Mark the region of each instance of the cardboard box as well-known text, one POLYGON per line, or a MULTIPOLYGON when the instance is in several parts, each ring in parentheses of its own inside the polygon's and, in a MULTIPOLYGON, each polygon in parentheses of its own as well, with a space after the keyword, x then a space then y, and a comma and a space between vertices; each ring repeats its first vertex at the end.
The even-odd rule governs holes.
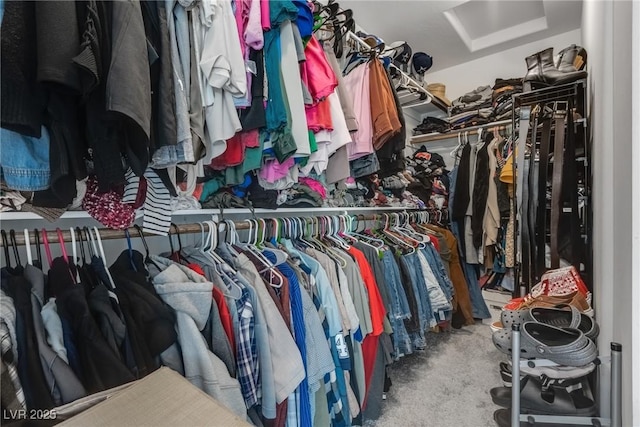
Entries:
POLYGON ((163 367, 128 387, 115 393, 102 402, 58 425, 68 427, 108 427, 172 426, 187 426, 192 427, 201 426, 244 427, 251 426, 201 390, 194 386, 183 377, 169 368, 163 367))
POLYGON ((490 289, 482 289, 482 295, 484 300, 491 314, 491 319, 483 319, 483 324, 491 325, 493 322, 500 321, 501 312, 504 305, 512 299, 512 294, 508 292, 502 292, 490 289))

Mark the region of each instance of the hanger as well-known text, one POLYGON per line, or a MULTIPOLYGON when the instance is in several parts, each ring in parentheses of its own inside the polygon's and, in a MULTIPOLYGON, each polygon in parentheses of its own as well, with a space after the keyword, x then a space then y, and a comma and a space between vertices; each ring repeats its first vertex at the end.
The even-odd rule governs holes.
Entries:
POLYGON ((128 228, 124 228, 124 232, 127 242, 129 259, 131 267, 132 267, 133 271, 137 272, 138 271, 136 266, 135 265, 133 257, 133 252, 131 238, 128 228))
POLYGON ((72 258, 74 265, 76 264, 78 260, 77 253, 77 243, 76 238, 75 231, 73 227, 70 227, 70 233, 72 245, 72 258))
POLYGON ((450 157, 455 158, 453 159, 458 159, 459 150, 463 147, 462 133, 458 131, 457 138, 458 142, 456 146, 450 153, 450 157))
MULTIPOLYGON (((95 225, 93 229, 95 233, 95 236, 100 253, 102 259, 105 267, 106 274, 113 289, 117 288, 116 287, 112 277, 109 271, 107 261, 104 250, 99 230, 95 225)), ((114 293, 115 300, 118 300, 114 293)))
POLYGON ((79 244, 81 256, 83 266, 86 265, 86 260, 84 248, 84 243, 82 230, 78 227, 77 226, 75 230, 78 234, 78 235, 80 242, 80 246, 79 244))
POLYGON ((208 226, 209 230, 207 236, 207 243, 208 249, 202 251, 202 253, 208 256, 212 260, 212 265, 217 273, 224 279, 222 281, 226 290, 225 295, 233 299, 239 299, 242 295, 242 289, 233 279, 228 273, 226 269, 234 275, 238 273, 230 266, 216 253, 214 251, 217 246, 217 226, 213 220, 203 222, 208 226))
POLYGON ((49 267, 51 267, 53 259, 52 258, 51 251, 49 243, 46 229, 43 228, 42 231, 43 242, 48 263, 49 267))
POLYGON ((144 260, 145 264, 151 264, 155 266, 159 271, 163 271, 163 268, 157 264, 154 260, 150 258, 150 254, 148 246, 142 229, 138 224, 134 224, 133 228, 134 227, 138 233, 139 237, 141 240, 143 244, 145 251, 145 256, 144 260))
POLYGON ((34 231, 36 247, 37 260, 34 260, 34 266, 38 267, 38 268, 42 269, 42 257, 41 250, 40 235, 38 230, 37 227, 34 231))
MULTIPOLYGON (((76 239, 75 231, 73 227, 70 227, 70 232, 72 243, 72 263, 74 267, 76 283, 80 282, 79 270, 76 263, 78 262, 77 252, 76 239)), ((60 231, 59 235, 59 239, 62 233, 60 231)))
POLYGON ((23 231, 24 235, 25 243, 25 247, 27 258, 27 264, 29 265, 33 265, 33 261, 31 249, 31 245, 29 231, 26 227, 23 231))
MULTIPOLYGON (((276 259, 276 263, 272 263, 277 266, 287 261, 289 257, 287 253, 279 249, 269 247, 265 247, 261 250, 267 251, 275 255, 276 259)), ((272 219, 274 226, 274 231, 270 240, 270 241, 274 246, 278 245, 279 232, 280 226, 278 220, 272 217, 272 219)))
POLYGON ((17 245, 15 232, 12 228, 9 233, 10 239, 10 243, 12 247, 14 253, 14 257, 16 261, 17 265, 17 267, 22 267, 21 260, 19 254, 18 245, 17 245))
POLYGON ((275 265, 268 259, 264 255, 255 245, 255 242, 258 238, 258 221, 255 219, 244 220, 249 223, 250 228, 247 243, 242 243, 238 240, 238 244, 253 255, 260 263, 264 267, 257 271, 264 276, 268 271, 269 275, 265 280, 273 287, 278 288, 282 286, 284 282, 284 279, 277 269, 275 265), (252 239, 253 225, 256 225, 255 241, 252 239), (277 279, 277 283, 274 283, 274 278, 277 279))
POLYGON ((64 238, 62 232, 60 228, 56 228, 56 231, 58 239, 59 244, 61 248, 62 256, 66 263, 69 264, 69 260, 68 255, 66 249, 64 238))
POLYGON ((12 268, 10 257, 10 253, 9 251, 7 235, 5 231, 6 230, 0 230, 0 233, 2 237, 3 248, 5 261, 5 264, 7 268, 12 268))

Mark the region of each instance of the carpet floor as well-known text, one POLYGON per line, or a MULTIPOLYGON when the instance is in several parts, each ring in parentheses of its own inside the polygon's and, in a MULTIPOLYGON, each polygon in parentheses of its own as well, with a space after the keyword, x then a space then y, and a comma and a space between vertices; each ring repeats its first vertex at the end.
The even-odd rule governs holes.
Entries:
POLYGON ((488 325, 477 324, 437 334, 427 334, 428 349, 405 357, 391 366, 389 372, 392 385, 383 404, 380 418, 374 421, 367 421, 365 427, 492 427, 496 425, 493 419, 493 412, 500 408, 491 401, 489 389, 502 385, 499 372, 499 362, 508 358, 496 349, 491 340, 491 331, 488 325))

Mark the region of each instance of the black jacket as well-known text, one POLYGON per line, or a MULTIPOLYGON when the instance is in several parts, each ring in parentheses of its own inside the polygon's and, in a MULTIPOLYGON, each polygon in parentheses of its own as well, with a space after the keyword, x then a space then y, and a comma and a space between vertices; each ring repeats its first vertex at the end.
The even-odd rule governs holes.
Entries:
POLYGON ((124 251, 109 269, 116 284, 116 293, 120 301, 120 305, 126 320, 131 341, 141 377, 153 371, 159 367, 158 356, 178 340, 175 328, 175 314, 172 308, 167 305, 160 299, 152 285, 146 279, 146 270, 142 256, 138 251, 133 252, 133 265, 137 267, 137 272, 132 269, 128 251, 124 251))
POLYGON ((471 223, 471 227, 473 234, 473 244, 476 249, 482 247, 483 233, 483 226, 489 187, 489 161, 488 148, 489 140, 494 136, 487 134, 483 145, 478 151, 476 161, 475 177, 474 178, 475 182, 472 196, 473 200, 471 223))
POLYGON ((74 284, 65 261, 57 257, 53 262, 49 274, 50 281, 57 281, 59 291, 57 296, 56 303, 60 317, 69 322, 77 348, 82 369, 85 388, 91 393, 97 392, 123 384, 136 379, 119 357, 106 342, 90 312, 83 286, 74 284))
POLYGON ((41 138, 41 127, 44 122, 44 93, 41 85, 37 84, 37 44, 35 24, 35 14, 36 2, 24 1, 6 1, 4 5, 4 14, 0 31, 0 53, 2 60, 2 65, 0 69, 1 91, 2 95, 1 122, 1 127, 26 135, 37 138, 41 138))
POLYGON ((469 185, 471 177, 470 176, 470 160, 471 146, 467 143, 463 148, 459 162, 458 172, 456 180, 455 193, 452 210, 452 219, 458 221, 464 220, 470 200, 470 196, 469 185))

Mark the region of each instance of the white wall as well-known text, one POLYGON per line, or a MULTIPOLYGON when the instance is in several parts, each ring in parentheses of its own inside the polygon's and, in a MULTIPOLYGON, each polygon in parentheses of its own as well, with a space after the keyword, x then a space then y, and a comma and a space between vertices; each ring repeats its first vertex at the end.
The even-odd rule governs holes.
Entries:
MULTIPOLYGON (((601 356, 609 353, 609 343, 613 341, 621 343, 623 347, 622 404, 623 426, 640 426, 640 418, 632 419, 633 400, 638 398, 638 389, 632 386, 632 378, 638 376, 638 365, 633 364, 632 344, 640 331, 633 328, 632 245, 632 170, 634 166, 631 154, 633 149, 631 129, 632 117, 632 11, 633 3, 627 2, 587 1, 583 8, 583 45, 589 54, 590 92, 591 107, 590 118, 593 149, 593 203, 594 221, 593 238, 594 260, 594 306, 601 331, 598 342, 601 356)), ((600 370, 600 399, 602 416, 610 415, 609 398, 610 394, 609 367, 606 363, 600 370)))
MULTIPOLYGON (((637 166, 633 168, 632 186, 633 214, 632 220, 633 248, 632 263, 633 267, 632 280, 632 288, 631 305, 637 308, 632 312, 632 322, 631 365, 637 368, 632 372, 632 394, 631 399, 633 411, 632 416, 633 425, 640 426, 640 310, 636 309, 640 306, 640 255, 640 167, 636 167, 640 164, 640 124, 639 120, 633 120, 632 137, 632 163, 637 166)), ((640 24, 640 4, 633 2, 632 20, 633 24, 632 37, 632 117, 635 118, 640 117, 640 24)))
POLYGON ((582 40, 581 29, 571 31, 487 56, 456 66, 425 74, 425 80, 430 83, 439 82, 445 84, 447 97, 452 100, 480 86, 487 85, 493 85, 496 78, 521 78, 527 73, 525 57, 552 46, 557 51, 573 43, 581 44, 582 40))

